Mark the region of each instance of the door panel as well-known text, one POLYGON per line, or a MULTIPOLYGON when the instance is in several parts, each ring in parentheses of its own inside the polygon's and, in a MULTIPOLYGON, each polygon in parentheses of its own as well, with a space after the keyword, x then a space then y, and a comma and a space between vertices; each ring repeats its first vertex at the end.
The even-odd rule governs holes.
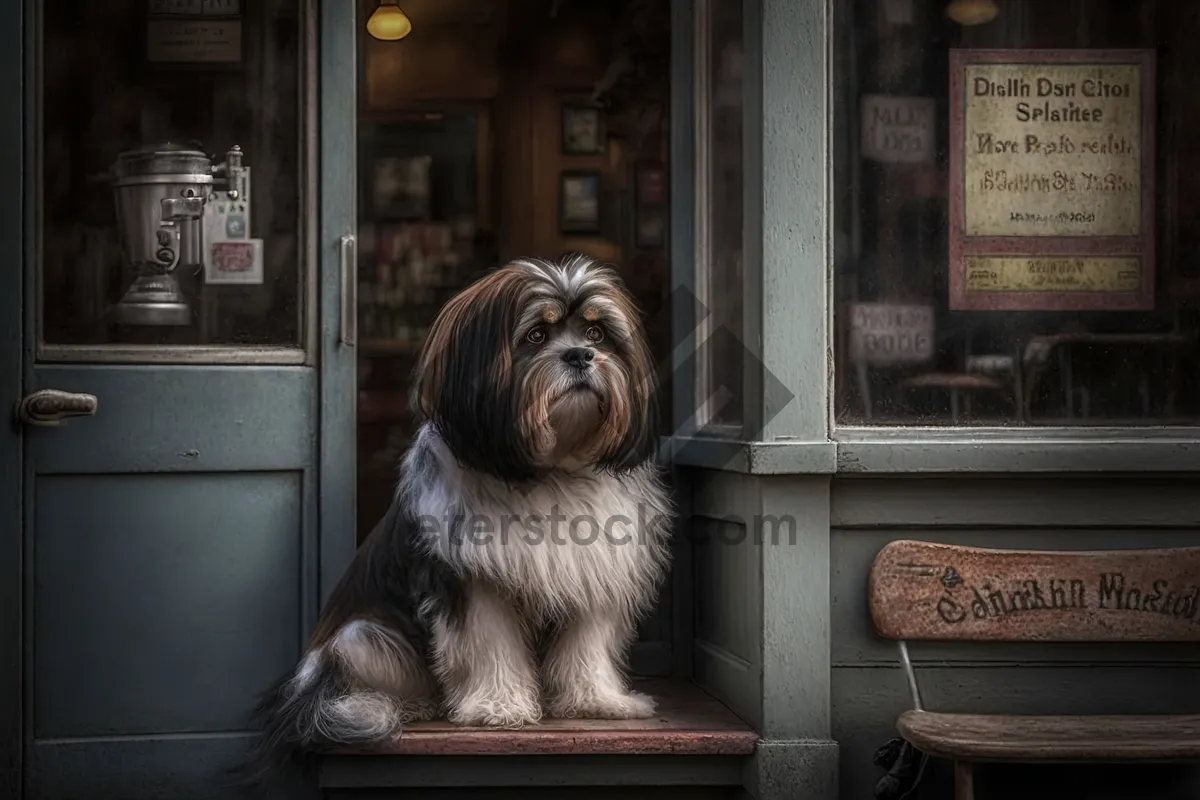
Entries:
POLYGON ((34 732, 38 740, 133 734, 236 731, 244 728, 248 701, 290 667, 300 645, 302 473, 298 472, 41 476, 37 479, 34 594, 34 732))
POLYGON ((229 798, 230 792, 214 785, 221 771, 243 754, 252 740, 246 733, 208 735, 204 737, 119 737, 78 740, 44 740, 27 755, 26 773, 37 776, 36 782, 26 790, 26 797, 49 798, 56 800, 119 800, 126 798, 170 800, 199 798, 203 800, 229 798))
POLYGON ((317 379, 311 367, 220 366, 81 366, 45 365, 37 367, 35 389, 48 388, 93 394, 99 399, 95 416, 66 420, 60 428, 26 428, 34 469, 38 474, 59 473, 310 469, 314 464, 313 441, 317 424, 313 410, 317 379))
POLYGON ((24 99, 0 125, 26 162, 23 236, 0 219, 6 254, 26 253, 23 279, 23 309, 22 344, 6 339, 0 363, 20 365, 16 380, 0 375, 10 403, 44 388, 94 395, 96 411, 53 427, 13 426, 21 469, 23 538, 1 544, 22 565, 19 618, 0 617, 0 633, 20 631, 23 675, 0 673, 24 700, 19 724, 25 798, 217 798, 227 795, 225 772, 249 745, 248 716, 260 692, 295 663, 326 593, 354 553, 353 457, 354 350, 341 325, 349 234, 353 233, 355 156, 354 141, 354 15, 349 5, 299 0, 223 3, 44 4, 30 1, 0 9, 0 21, 25 33, 24 99), (150 145, 172 178, 136 174, 140 193, 121 193, 118 154, 150 145), (213 158, 221 194, 210 194, 201 157, 185 170, 161 143, 193 141, 213 158), (211 17, 153 16, 148 8, 222 11, 211 17), (142 294, 134 314, 125 304, 139 278, 158 295, 142 294), (250 174, 238 173, 237 144, 250 174), (318 486, 333 496, 319 504, 318 486))

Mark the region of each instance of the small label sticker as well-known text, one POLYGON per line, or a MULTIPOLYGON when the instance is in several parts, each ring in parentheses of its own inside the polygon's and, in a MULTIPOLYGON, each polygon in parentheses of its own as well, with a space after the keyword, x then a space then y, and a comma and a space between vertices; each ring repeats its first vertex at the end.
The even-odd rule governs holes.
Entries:
POLYGON ((205 270, 205 283, 210 284, 231 284, 254 285, 263 283, 263 243, 261 239, 244 239, 236 241, 219 241, 211 243, 209 257, 206 261, 205 270))
POLYGON ((237 240, 246 239, 247 233, 245 215, 242 213, 231 213, 226 216, 225 225, 225 239, 237 240))

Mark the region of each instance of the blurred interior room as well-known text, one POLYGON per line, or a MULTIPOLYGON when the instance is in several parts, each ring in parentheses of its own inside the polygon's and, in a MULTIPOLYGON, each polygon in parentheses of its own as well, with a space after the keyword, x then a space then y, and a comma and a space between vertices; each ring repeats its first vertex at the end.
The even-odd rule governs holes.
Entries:
POLYGON ((413 0, 399 7, 360 0, 358 159, 359 278, 358 519, 360 540, 384 513, 394 488, 398 461, 415 429, 408 405, 410 377, 427 330, 440 305, 482 272, 516 257, 554 258, 577 252, 615 265, 642 309, 658 356, 665 357, 669 268, 668 231, 669 4, 660 0, 625 0, 603 3, 569 0, 413 0))

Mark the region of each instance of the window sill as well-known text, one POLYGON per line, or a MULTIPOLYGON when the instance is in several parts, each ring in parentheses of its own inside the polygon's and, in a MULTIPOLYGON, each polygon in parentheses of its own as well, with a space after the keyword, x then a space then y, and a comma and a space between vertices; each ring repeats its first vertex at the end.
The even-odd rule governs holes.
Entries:
POLYGON ((917 428, 840 428, 836 434, 837 472, 850 474, 925 473, 1162 473, 1200 472, 1200 428, 1034 428, 1012 429, 917 428))
POLYGON ((665 460, 673 465, 756 475, 833 474, 837 467, 837 444, 832 442, 773 441, 769 442, 715 439, 708 437, 677 437, 663 438, 661 449, 665 460))
POLYGON ((755 442, 698 437, 674 437, 662 439, 663 460, 678 466, 751 475, 898 474, 943 473, 1200 473, 1200 427, 1138 428, 895 428, 839 427, 834 441, 818 442, 779 441, 755 442))

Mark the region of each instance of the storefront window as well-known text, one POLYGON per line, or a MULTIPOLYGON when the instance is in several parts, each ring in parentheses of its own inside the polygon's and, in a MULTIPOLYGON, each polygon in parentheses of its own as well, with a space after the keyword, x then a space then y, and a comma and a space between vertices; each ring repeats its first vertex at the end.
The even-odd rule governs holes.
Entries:
POLYGON ((837 419, 841 425, 1193 425, 1200 416, 1200 372, 1197 366, 1200 224, 1200 147, 1191 133, 1200 117, 1200 100, 1188 85, 1200 66, 1200 21, 1192 4, 1151 0, 963 0, 927 3, 914 0, 839 0, 836 7, 834 158, 837 419))
POLYGON ((700 323, 701 352, 698 394, 698 421, 707 434, 738 433, 743 416, 742 312, 743 292, 743 86, 742 81, 743 9, 741 0, 708 0, 697 5, 698 16, 707 27, 698 38, 700 57, 697 69, 705 86, 700 98, 697 136, 699 156, 698 217, 699 295, 707 315, 700 323))
POLYGON ((237 347, 244 355, 253 348, 301 346, 308 259, 303 237, 308 196, 303 155, 315 136, 305 123, 303 5, 296 0, 182 2, 115 0, 103 4, 47 2, 40 17, 44 39, 40 62, 38 159, 40 218, 39 276, 41 303, 39 357, 55 360, 109 360, 127 351, 146 358, 146 348, 237 347))

